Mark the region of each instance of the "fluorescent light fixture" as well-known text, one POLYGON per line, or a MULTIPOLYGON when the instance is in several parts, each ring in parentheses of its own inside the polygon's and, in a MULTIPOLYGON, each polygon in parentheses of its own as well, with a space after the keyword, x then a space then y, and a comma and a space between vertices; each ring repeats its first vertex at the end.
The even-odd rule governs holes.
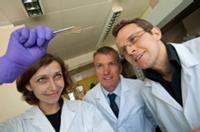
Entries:
POLYGON ((42 0, 22 0, 22 2, 28 16, 33 17, 44 15, 44 12, 43 7, 41 1, 42 0))

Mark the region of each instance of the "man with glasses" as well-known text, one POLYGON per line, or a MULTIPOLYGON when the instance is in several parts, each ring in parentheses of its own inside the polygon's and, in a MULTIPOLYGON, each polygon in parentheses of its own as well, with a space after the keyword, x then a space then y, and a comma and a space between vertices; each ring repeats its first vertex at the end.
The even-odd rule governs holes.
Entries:
POLYGON ((95 67, 96 75, 99 81, 97 85, 86 93, 85 100, 95 105, 101 111, 105 118, 109 122, 116 132, 153 132, 154 130, 152 119, 149 113, 147 113, 145 105, 141 95, 140 94, 141 89, 144 87, 142 82, 138 80, 128 79, 120 75, 121 71, 122 71, 122 67, 120 63, 120 59, 117 51, 110 47, 105 46, 98 49, 94 54, 93 58, 93 62, 95 67))
POLYGON ((113 30, 113 35, 116 39, 116 43, 119 50, 126 60, 136 67, 143 69, 146 78, 144 82, 146 88, 142 90, 142 94, 146 104, 160 127, 162 131, 173 132, 200 132, 200 104, 199 100, 200 90, 200 54, 198 53, 200 50, 200 37, 189 41, 182 44, 174 44, 170 43, 166 44, 161 40, 162 36, 161 32, 159 28, 154 26, 147 21, 142 19, 137 18, 132 20, 124 20, 115 26, 113 30))

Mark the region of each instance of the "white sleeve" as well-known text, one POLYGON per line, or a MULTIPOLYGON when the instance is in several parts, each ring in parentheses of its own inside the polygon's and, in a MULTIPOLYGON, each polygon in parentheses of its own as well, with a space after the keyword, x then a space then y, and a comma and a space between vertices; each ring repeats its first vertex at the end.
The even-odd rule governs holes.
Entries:
POLYGON ((12 119, 10 119, 4 122, 0 123, 0 132, 21 132, 24 130, 20 129, 21 124, 20 126, 19 124, 20 124, 18 120, 19 119, 14 118, 12 119))

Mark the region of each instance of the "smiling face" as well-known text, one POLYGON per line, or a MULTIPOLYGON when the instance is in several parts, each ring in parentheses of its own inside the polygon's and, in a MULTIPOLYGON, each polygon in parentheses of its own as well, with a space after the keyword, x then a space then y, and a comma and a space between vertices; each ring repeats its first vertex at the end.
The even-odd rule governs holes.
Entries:
POLYGON ((44 66, 40 67, 36 73, 31 77, 29 85, 27 85, 27 88, 28 90, 33 92, 36 97, 39 101, 38 105, 54 105, 58 103, 58 101, 60 98, 65 83, 64 82, 62 70, 58 62, 54 61, 51 62, 51 63, 46 66, 44 66))
POLYGON ((134 66, 142 69, 153 68, 156 63, 160 54, 161 33, 159 29, 155 27, 151 30, 151 33, 145 31, 140 27, 135 24, 129 24, 120 29, 119 31, 116 38, 117 47, 127 60, 130 63, 134 66))
POLYGON ((104 54, 102 53, 97 53, 94 58, 94 62, 96 73, 96 75, 101 84, 107 91, 111 92, 115 90, 116 86, 117 86, 120 79, 121 67, 120 63, 119 63, 115 54, 111 52, 109 53, 104 54))

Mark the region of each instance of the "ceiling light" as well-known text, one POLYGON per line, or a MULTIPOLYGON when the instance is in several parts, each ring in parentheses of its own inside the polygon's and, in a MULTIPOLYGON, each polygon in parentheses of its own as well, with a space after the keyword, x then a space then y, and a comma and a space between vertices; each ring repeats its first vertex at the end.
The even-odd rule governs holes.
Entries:
POLYGON ((116 5, 112 7, 112 10, 111 10, 106 22, 103 29, 100 37, 96 45, 96 49, 97 48, 101 47, 103 43, 107 38, 111 31, 113 27, 113 26, 117 20, 120 16, 123 10, 124 9, 120 6, 116 5))
POLYGON ((33 17, 40 16, 44 14, 44 9, 43 11, 41 0, 22 0, 22 2, 28 16, 33 17))

